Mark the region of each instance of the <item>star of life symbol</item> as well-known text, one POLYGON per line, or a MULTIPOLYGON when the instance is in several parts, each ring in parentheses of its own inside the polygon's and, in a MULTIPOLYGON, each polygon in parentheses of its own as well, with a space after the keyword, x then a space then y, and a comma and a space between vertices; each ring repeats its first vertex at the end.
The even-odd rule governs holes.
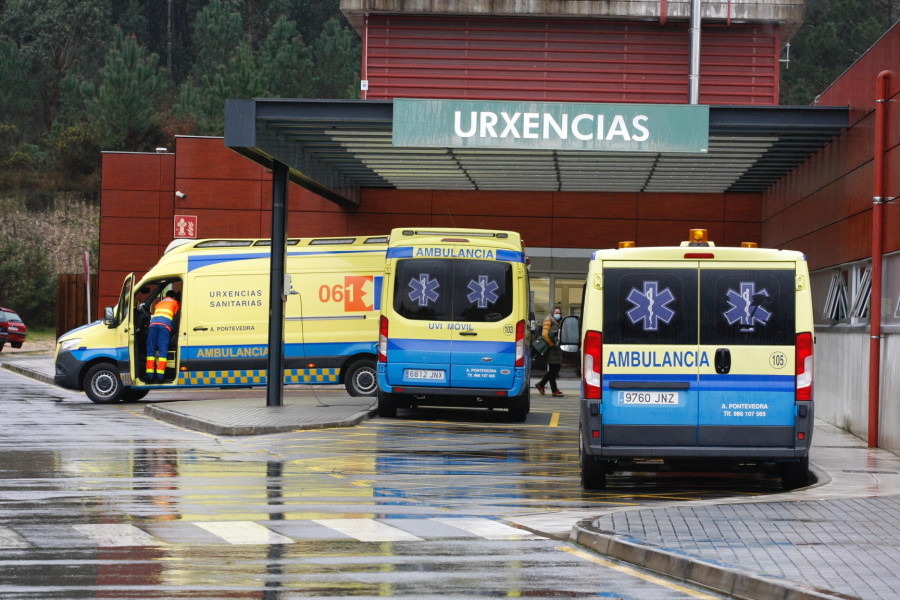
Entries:
POLYGON ((408 295, 410 299, 422 307, 427 307, 430 302, 437 302, 439 295, 436 290, 440 286, 439 282, 435 279, 430 278, 428 274, 420 274, 417 279, 414 277, 410 279, 409 286, 411 290, 408 295))
POLYGON ((496 291, 499 287, 496 281, 488 279, 488 276, 479 276, 477 280, 470 280, 467 288, 470 292, 467 296, 468 301, 477 304, 478 308, 485 308, 490 304, 494 304, 498 299, 496 291))
POLYGON ((740 282, 738 291, 729 288, 727 295, 730 308, 723 314, 730 326, 738 323, 742 326, 750 327, 759 324, 765 325, 772 314, 760 305, 763 299, 769 298, 769 294, 765 288, 756 293, 754 282, 740 282))
POLYGON ((666 324, 670 323, 675 314, 674 310, 670 309, 667 305, 676 299, 668 287, 658 292, 658 281, 644 281, 642 292, 635 288, 631 289, 626 299, 635 306, 626 312, 632 324, 642 323, 643 331, 657 331, 660 321, 666 324))

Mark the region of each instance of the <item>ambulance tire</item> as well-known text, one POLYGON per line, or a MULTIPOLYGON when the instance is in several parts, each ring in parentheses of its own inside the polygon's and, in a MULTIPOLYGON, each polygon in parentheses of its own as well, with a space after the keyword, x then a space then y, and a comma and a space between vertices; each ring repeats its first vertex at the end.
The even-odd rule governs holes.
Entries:
POLYGON ((352 363, 347 369, 344 382, 346 390, 350 396, 372 396, 376 395, 377 389, 377 374, 375 361, 363 359, 352 363))
POLYGON ((386 418, 395 418, 397 414, 397 400, 395 395, 383 392, 379 388, 377 391, 377 396, 378 416, 386 418))
POLYGON ((122 401, 125 402, 136 402, 145 397, 150 391, 146 389, 140 389, 140 390, 128 387, 123 390, 122 401))
POLYGON ((605 463, 594 459, 584 451, 579 442, 579 456, 581 471, 581 480, 582 488, 586 490, 601 490, 606 488, 607 484, 607 469, 605 463))
POLYGON ((809 484, 808 472, 809 468, 809 461, 808 456, 802 459, 798 462, 790 462, 782 463, 781 468, 781 481, 782 489, 786 491, 790 491, 798 488, 805 487, 809 484))
POLYGON ((508 420, 511 422, 524 422, 530 410, 530 389, 526 387, 525 391, 520 396, 510 399, 508 410, 508 420))
POLYGON ((123 396, 124 387, 115 365, 104 362, 93 365, 87 372, 84 381, 84 391, 92 402, 100 404, 107 404, 119 402, 123 396))

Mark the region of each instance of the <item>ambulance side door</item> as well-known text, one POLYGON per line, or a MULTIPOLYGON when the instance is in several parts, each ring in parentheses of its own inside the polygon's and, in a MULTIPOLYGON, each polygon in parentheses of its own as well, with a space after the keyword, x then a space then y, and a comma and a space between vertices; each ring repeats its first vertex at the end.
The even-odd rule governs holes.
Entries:
POLYGON ((793 263, 700 263, 700 350, 709 357, 709 364, 701 367, 699 406, 699 444, 709 446, 733 446, 779 447, 792 446, 795 414, 795 271, 793 263))

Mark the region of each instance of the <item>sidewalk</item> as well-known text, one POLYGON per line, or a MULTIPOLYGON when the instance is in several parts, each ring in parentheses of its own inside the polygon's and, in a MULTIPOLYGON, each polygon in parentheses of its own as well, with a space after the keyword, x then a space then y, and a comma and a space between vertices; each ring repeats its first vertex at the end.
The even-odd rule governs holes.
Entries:
MULTIPOLYGON (((571 528, 571 539, 604 555, 740 598, 766 600, 847 599, 893 600, 900 597, 900 457, 887 451, 867 448, 865 442, 824 422, 816 422, 810 464, 819 482, 805 489, 751 499, 675 502, 665 507, 590 510, 587 520, 582 510, 569 513, 542 513, 515 519, 516 524, 549 536, 565 535, 571 528)), ((289 394, 283 407, 262 407, 258 397, 251 400, 237 398, 145 404, 145 412, 158 419, 219 435, 240 435, 321 427, 350 426, 374 414, 373 398, 351 398, 342 394, 289 394)), ((52 384, 53 356, 47 353, 4 355, 0 354, 2 367, 52 384)), ((563 379, 559 386, 569 395, 579 388, 576 380, 563 379)))

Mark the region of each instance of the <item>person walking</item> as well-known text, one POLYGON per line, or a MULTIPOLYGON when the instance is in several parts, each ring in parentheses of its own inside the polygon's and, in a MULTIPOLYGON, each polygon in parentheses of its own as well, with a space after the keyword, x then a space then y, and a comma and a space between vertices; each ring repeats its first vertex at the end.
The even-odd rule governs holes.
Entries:
POLYGON ((545 386, 549 382, 553 396, 563 396, 564 394, 558 389, 557 380, 560 371, 562 359, 562 354, 558 344, 560 322, 562 317, 561 308, 555 307, 550 315, 545 318, 542 328, 542 337, 548 343, 550 347, 545 356, 547 364, 547 371, 536 385, 536 388, 541 395, 545 395, 545 386))
POLYGON ((162 382, 164 379, 171 333, 174 327, 175 316, 179 309, 180 305, 177 298, 177 293, 171 289, 162 300, 155 305, 148 330, 145 378, 148 383, 153 381, 162 382))

